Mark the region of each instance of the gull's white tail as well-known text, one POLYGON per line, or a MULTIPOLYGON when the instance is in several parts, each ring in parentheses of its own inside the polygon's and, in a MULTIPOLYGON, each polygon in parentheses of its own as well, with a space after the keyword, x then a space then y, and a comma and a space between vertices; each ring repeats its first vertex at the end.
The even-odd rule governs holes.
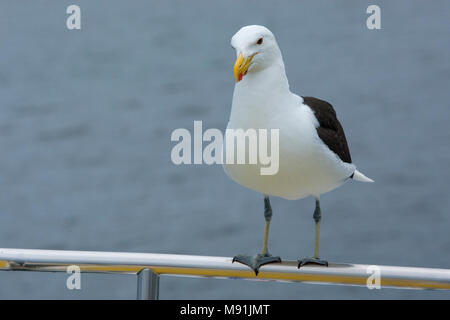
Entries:
POLYGON ((357 170, 355 170, 352 177, 353 180, 364 182, 373 182, 375 181, 371 179, 366 176, 357 170))

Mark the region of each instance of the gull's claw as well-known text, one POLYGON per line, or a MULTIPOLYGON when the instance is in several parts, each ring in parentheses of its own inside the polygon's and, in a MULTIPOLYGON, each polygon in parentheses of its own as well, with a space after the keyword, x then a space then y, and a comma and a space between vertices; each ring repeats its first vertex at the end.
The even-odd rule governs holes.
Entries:
POLYGON ((259 268, 263 265, 271 263, 277 263, 281 262, 281 258, 278 256, 272 256, 269 254, 258 254, 254 256, 242 255, 238 255, 234 257, 232 262, 238 262, 248 266, 254 271, 256 276, 257 276, 259 272, 259 268))
POLYGON ((310 264, 315 264, 324 266, 328 267, 328 261, 324 260, 322 260, 314 258, 304 258, 298 260, 298 268, 300 268, 305 265, 310 264))

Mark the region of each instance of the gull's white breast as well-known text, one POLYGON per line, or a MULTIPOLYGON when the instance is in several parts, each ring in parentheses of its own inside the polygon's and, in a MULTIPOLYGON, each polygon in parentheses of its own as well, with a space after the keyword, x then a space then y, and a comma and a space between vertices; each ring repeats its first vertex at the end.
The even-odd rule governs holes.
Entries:
POLYGON ((311 195, 318 196, 339 186, 354 172, 356 166, 341 161, 319 138, 316 130, 317 122, 311 109, 302 103, 304 99, 291 93, 277 95, 273 89, 270 95, 264 94, 263 87, 259 93, 251 90, 244 86, 236 87, 234 93, 232 111, 227 129, 268 129, 279 129, 279 172, 274 175, 260 175, 261 164, 224 164, 225 171, 234 181, 246 187, 264 194, 282 197, 288 199, 299 199, 311 195))

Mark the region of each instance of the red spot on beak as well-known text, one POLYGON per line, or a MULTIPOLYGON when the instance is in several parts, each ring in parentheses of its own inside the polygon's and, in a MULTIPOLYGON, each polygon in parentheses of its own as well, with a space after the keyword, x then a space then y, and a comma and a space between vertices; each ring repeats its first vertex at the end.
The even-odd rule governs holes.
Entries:
POLYGON ((239 81, 241 81, 243 77, 243 74, 241 73, 239 73, 238 77, 239 81))

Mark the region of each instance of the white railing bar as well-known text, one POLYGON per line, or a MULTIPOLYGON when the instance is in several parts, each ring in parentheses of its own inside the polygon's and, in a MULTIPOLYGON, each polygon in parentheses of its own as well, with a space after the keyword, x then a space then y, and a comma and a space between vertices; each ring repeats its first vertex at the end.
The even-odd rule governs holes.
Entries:
POLYGON ((308 265, 298 269, 296 261, 284 261, 280 263, 262 266, 257 277, 248 267, 238 263, 232 263, 232 257, 203 256, 166 254, 81 251, 21 249, 0 249, 0 270, 47 271, 65 271, 68 265, 79 265, 82 272, 121 273, 138 273, 145 268, 157 275, 166 274, 202 277, 236 278, 258 280, 292 281, 296 282, 325 283, 366 286, 368 278, 375 273, 379 273, 382 287, 388 287, 434 289, 441 289, 450 290, 450 269, 445 269, 410 267, 378 266, 355 264, 329 263, 329 267, 308 265))

